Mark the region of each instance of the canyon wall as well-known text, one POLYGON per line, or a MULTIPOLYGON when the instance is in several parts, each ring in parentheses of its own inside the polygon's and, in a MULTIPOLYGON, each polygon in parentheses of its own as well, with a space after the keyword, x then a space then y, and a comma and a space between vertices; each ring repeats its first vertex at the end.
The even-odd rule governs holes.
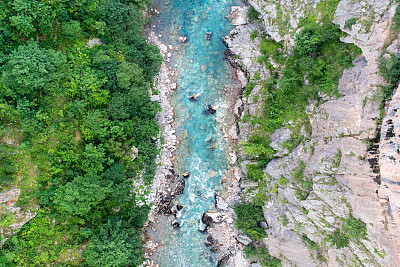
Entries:
MULTIPOLYGON (((263 170, 266 185, 264 189, 267 199, 263 206, 268 236, 262 241, 271 255, 281 259, 284 266, 400 266, 399 197, 400 158, 399 151, 399 129, 400 88, 387 105, 380 138, 375 150, 367 151, 366 140, 374 139, 378 132, 376 122, 379 118, 379 103, 376 96, 385 82, 379 74, 378 60, 381 55, 388 52, 398 55, 399 38, 391 27, 396 8, 395 0, 371 0, 363 1, 341 0, 330 19, 348 36, 340 38, 342 42, 353 43, 363 51, 355 60, 351 68, 344 71, 338 86, 339 98, 322 95, 323 103, 310 102, 307 109, 312 130, 309 136, 304 128, 299 131, 308 137, 291 151, 282 145, 292 135, 291 121, 270 136, 271 146, 275 151, 274 157, 263 170), (328 238, 350 216, 361 220, 366 223, 367 239, 350 240, 349 246, 337 249, 328 238), (293 175, 296 171, 312 182, 312 188, 305 200, 297 197, 293 175), (307 242, 317 244, 319 249, 311 249, 307 242), (352 26, 346 25, 353 19, 352 26)), ((305 17, 315 16, 317 23, 322 12, 319 0, 289 0, 273 1, 249 1, 260 14, 258 21, 251 22, 246 17, 248 6, 234 9, 236 27, 224 40, 228 47, 228 58, 233 65, 239 66, 248 76, 250 80, 256 80, 255 75, 267 80, 270 73, 257 59, 260 55, 260 37, 251 38, 251 32, 258 31, 278 42, 282 41, 289 51, 294 46, 296 33, 300 31, 300 21, 305 17)), ((260 185, 246 180, 247 165, 255 162, 243 150, 243 145, 238 150, 243 174, 242 187, 242 197, 245 201, 253 199, 260 185)), ((262 114, 262 84, 255 81, 255 86, 243 104, 243 115, 251 117, 262 114)), ((254 125, 243 119, 239 123, 240 141, 245 143, 254 131, 254 125)))

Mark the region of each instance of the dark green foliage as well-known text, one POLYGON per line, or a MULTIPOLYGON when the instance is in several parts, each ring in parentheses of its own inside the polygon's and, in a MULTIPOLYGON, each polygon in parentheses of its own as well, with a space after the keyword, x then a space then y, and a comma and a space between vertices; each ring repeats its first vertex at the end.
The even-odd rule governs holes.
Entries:
POLYGON ((258 181, 262 179, 263 177, 263 172, 262 167, 260 168, 259 164, 249 164, 245 167, 247 167, 247 172, 248 170, 247 177, 254 181, 258 181))
MULTIPOLYGON (((381 124, 381 121, 385 114, 385 107, 386 101, 390 100, 394 89, 395 89, 399 82, 400 76, 400 61, 394 54, 386 55, 381 56, 378 61, 378 64, 381 76, 387 81, 387 85, 380 85, 381 89, 377 96, 377 101, 381 103, 379 107, 380 111, 380 119, 377 123, 377 125, 381 124)), ((399 10, 399 8, 395 11, 399 10)))
POLYGON ((248 235, 254 240, 260 241, 262 238, 266 237, 265 230, 260 227, 259 224, 262 221, 264 221, 263 211, 261 206, 257 206, 252 204, 236 204, 234 209, 237 216, 235 223, 236 228, 244 233, 248 235))
POLYGON ((351 216, 347 219, 346 220, 343 225, 343 230, 349 238, 356 240, 358 240, 365 239, 367 234, 366 224, 361 220, 355 218, 351 216))
POLYGON ((88 265, 91 266, 137 266, 141 264, 143 260, 141 253, 142 244, 141 243, 141 234, 135 226, 141 226, 147 218, 146 213, 142 213, 141 211, 133 211, 135 216, 131 216, 128 220, 119 218, 119 217, 109 219, 105 225, 99 226, 94 236, 88 246, 88 250, 84 252, 84 256, 88 265))
POLYGON ((338 229, 337 229, 332 233, 334 234, 329 235, 329 240, 335 245, 337 249, 340 249, 348 246, 349 244, 349 239, 338 229))
POLYGON ((1 74, 0 91, 0 186, 4 188, 14 184, 18 175, 18 186, 22 191, 17 204, 28 210, 34 202, 41 204, 38 214, 7 242, 0 252, 0 265, 21 266, 71 265, 108 266, 135 266, 141 264, 141 228, 148 214, 148 206, 136 207, 132 181, 141 173, 148 184, 154 175, 156 156, 158 152, 155 138, 158 134, 159 129, 154 117, 161 107, 150 101, 148 88, 162 61, 158 48, 147 44, 142 34, 142 27, 146 21, 142 16, 143 10, 151 1, 106 0, 54 1, 5 0, 1 2, 0 45, 1 74), (87 48, 85 42, 94 36, 99 37, 105 45, 87 48), (139 150, 133 161, 131 149, 134 145, 139 150), (88 251, 84 253, 85 259, 79 256, 88 243, 88 251), (15 145, 4 144, 6 135, 15 145))
POLYGON ((393 29, 395 30, 399 30, 400 28, 400 5, 397 5, 396 11, 394 17, 392 19, 393 25, 393 29))
POLYGON ((394 86, 394 85, 398 83, 400 78, 400 60, 393 54, 392 54, 388 57, 382 56, 378 61, 379 69, 382 76, 389 84, 394 86))
POLYGON ((66 61, 65 56, 59 52, 51 49, 46 49, 40 48, 36 42, 29 42, 27 45, 21 46, 10 55, 10 59, 5 66, 5 70, 2 75, 2 80, 5 86, 13 90, 17 98, 26 97, 33 99, 40 96, 41 93, 50 93, 51 91, 45 89, 50 89, 49 83, 55 82, 64 76, 64 69, 66 61))
POLYGON ((249 6, 251 7, 249 8, 247 14, 247 18, 251 21, 257 20, 259 18, 260 14, 253 6, 249 6))
POLYGON ((247 258, 253 261, 256 260, 260 262, 262 266, 271 267, 280 267, 281 265, 281 260, 270 255, 267 248, 261 247, 257 247, 257 248, 252 245, 250 245, 244 248, 244 252, 247 258))
POLYGON ((17 170, 12 157, 13 147, 6 144, 0 144, 0 192, 1 192, 3 188, 7 188, 11 186, 16 180, 16 175, 17 170))
POLYGON ((344 26, 345 29, 351 29, 353 25, 357 23, 357 18, 351 18, 347 20, 346 19, 344 26))

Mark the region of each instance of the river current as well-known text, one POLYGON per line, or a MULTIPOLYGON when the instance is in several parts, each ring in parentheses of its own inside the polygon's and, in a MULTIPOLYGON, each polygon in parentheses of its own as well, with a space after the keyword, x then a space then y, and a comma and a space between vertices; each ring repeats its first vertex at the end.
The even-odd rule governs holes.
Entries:
POLYGON ((184 208, 175 216, 163 217, 158 226, 157 240, 159 244, 158 250, 151 258, 162 267, 216 266, 219 255, 211 251, 205 244, 207 236, 204 232, 199 231, 204 229, 201 219, 204 212, 215 209, 215 195, 222 190, 221 181, 226 174, 230 170, 227 143, 222 131, 224 118, 232 116, 233 111, 227 101, 229 90, 235 86, 235 80, 232 68, 224 57, 225 46, 222 42, 222 37, 228 34, 233 27, 227 17, 231 6, 237 3, 230 0, 156 0, 155 7, 162 13, 153 20, 154 30, 157 34, 161 34, 163 43, 174 46, 174 50, 171 60, 171 68, 176 71, 177 89, 172 99, 175 112, 175 121, 176 131, 180 144, 176 152, 176 163, 175 168, 177 173, 190 172, 190 176, 185 180, 186 184, 183 194, 176 197, 175 205, 180 204, 184 208), (178 41, 179 37, 186 37, 187 41, 182 43, 178 41), (197 101, 190 101, 191 95, 196 95, 197 101), (174 222, 178 222, 180 227, 172 227, 174 222))

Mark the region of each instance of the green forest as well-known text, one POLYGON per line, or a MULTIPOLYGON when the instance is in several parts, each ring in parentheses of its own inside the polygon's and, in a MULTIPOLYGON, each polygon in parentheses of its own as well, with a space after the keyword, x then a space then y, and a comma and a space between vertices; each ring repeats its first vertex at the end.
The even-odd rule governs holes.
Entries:
MULTIPOLYGON (((3 0, 0 4, 0 155, 0 192, 17 186, 21 191, 17 204, 21 209, 34 211, 38 205, 37 215, 6 241, 0 252, 0 266, 134 266, 142 263, 141 240, 141 228, 147 217, 149 207, 136 205, 132 180, 140 177, 149 184, 155 172, 155 158, 158 152, 156 143, 159 127, 154 117, 160 108, 158 104, 150 101, 149 89, 162 61, 158 48, 147 44, 142 34, 143 26, 150 21, 142 13, 152 2, 147 0, 3 0), (86 42, 94 37, 100 38, 104 44, 88 48, 86 42)), ((1 228, 13 222, 12 215, 0 211, 1 228)))

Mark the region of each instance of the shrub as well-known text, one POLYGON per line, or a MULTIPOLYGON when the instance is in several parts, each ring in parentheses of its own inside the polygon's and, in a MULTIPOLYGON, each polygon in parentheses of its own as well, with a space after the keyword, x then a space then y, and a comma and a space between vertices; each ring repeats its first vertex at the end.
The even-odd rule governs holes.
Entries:
POLYGON ((353 25, 357 23, 357 18, 351 18, 347 20, 346 21, 344 25, 344 28, 347 29, 351 29, 353 25))
POLYGON ((267 56, 271 56, 273 53, 274 52, 280 48, 282 48, 282 45, 273 40, 270 40, 262 39, 260 43, 260 52, 263 54, 267 56))
POLYGON ((285 177, 283 176, 282 175, 278 181, 278 184, 283 187, 284 186, 285 186, 287 181, 285 177))
POLYGON ((247 258, 254 259, 258 259, 260 262, 262 266, 275 267, 280 267, 281 265, 281 260, 270 255, 268 249, 267 249, 263 247, 257 247, 257 248, 252 245, 248 245, 250 246, 245 247, 243 251, 247 258))
POLYGON ((260 14, 253 6, 249 6, 251 7, 249 8, 247 13, 247 17, 251 22, 258 19, 260 15, 260 14))
POLYGON ((256 38, 257 38, 257 37, 259 33, 257 30, 253 30, 250 34, 250 39, 253 40, 256 38))
POLYGON ((260 241, 262 238, 266 237, 265 230, 260 227, 259 224, 262 221, 264 221, 264 217, 262 207, 251 204, 236 204, 234 208, 237 218, 235 222, 235 225, 238 230, 250 236, 254 240, 260 241))
POLYGON ((389 84, 393 86, 399 82, 400 76, 400 60, 393 54, 392 54, 388 57, 383 56, 379 58, 378 63, 379 69, 382 76, 389 84))
POLYGON ((251 92, 254 87, 255 86, 253 82, 248 82, 245 88, 244 95, 246 99, 248 98, 251 92))
POLYGON ((340 249, 348 246, 349 244, 349 239, 338 229, 337 229, 330 235, 329 236, 329 240, 335 245, 337 249, 340 249))
POLYGON ((318 244, 315 242, 311 240, 307 237, 308 236, 304 234, 301 236, 301 240, 307 244, 309 248, 309 249, 314 250, 318 250, 319 248, 318 244))
POLYGON ((261 166, 258 164, 247 164, 247 172, 248 170, 247 177, 250 179, 254 181, 258 181, 262 179, 263 175, 263 171, 262 166, 261 166))
POLYGON ((367 232, 366 225, 362 220, 354 218, 352 216, 347 219, 343 225, 343 229, 346 234, 349 238, 357 240, 366 239, 367 232))
POLYGON ((280 215, 280 218, 283 226, 287 226, 289 222, 288 218, 287 218, 286 214, 282 214, 284 215, 280 215))
POLYGON ((396 11, 394 17, 392 19, 393 25, 393 29, 395 30, 399 30, 400 28, 400 5, 398 5, 396 9, 396 11))

